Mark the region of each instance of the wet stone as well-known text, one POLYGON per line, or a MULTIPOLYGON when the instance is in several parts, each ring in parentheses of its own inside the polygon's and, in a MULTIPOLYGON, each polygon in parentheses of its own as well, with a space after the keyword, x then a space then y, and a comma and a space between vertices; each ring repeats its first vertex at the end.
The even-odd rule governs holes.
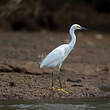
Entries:
POLYGON ((17 85, 13 82, 9 82, 8 85, 13 87, 17 85))

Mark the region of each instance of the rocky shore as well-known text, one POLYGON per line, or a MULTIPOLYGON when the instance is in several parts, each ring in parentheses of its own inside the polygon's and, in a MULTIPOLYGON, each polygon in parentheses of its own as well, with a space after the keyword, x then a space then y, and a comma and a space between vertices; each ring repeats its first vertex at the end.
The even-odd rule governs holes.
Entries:
MULTIPOLYGON (((96 33, 97 32, 92 32, 82 34, 82 33, 77 34, 77 43, 75 48, 67 59, 62 67, 61 72, 61 78, 63 86, 63 88, 69 92, 69 94, 65 94, 59 91, 54 90, 50 90, 49 88, 51 84, 51 69, 46 68, 40 69, 39 66, 42 57, 43 57, 54 48, 59 45, 65 42, 69 42, 69 35, 65 33, 53 33, 42 31, 44 32, 38 33, 28 33, 24 32, 16 33, 1 33, 0 36, 0 92, 0 99, 30 99, 53 98, 83 98, 88 97, 86 98, 95 97, 110 97, 110 47, 109 43, 110 39, 109 35, 96 33)), ((56 89, 57 88, 59 88, 59 84, 57 78, 57 70, 56 68, 54 80, 56 89)))

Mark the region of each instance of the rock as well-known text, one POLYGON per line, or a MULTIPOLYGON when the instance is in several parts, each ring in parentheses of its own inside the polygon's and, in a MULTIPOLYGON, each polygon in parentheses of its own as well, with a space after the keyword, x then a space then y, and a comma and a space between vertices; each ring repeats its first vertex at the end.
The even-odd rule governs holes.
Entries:
POLYGON ((51 70, 46 68, 40 69, 40 65, 34 62, 19 61, 11 60, 12 61, 8 60, 3 60, 5 61, 1 61, 0 66, 0 71, 3 72, 16 72, 20 73, 23 72, 21 73, 32 74, 36 74, 36 75, 51 73, 51 70))
POLYGON ((12 87, 17 85, 13 82, 9 82, 9 86, 13 86, 12 87))
POLYGON ((100 39, 98 40, 103 39, 103 34, 96 34, 96 37, 95 35, 96 39, 100 39))
POLYGON ((79 83, 82 81, 80 79, 72 80, 68 78, 67 81, 68 82, 79 83))
POLYGON ((11 72, 12 70, 12 68, 5 64, 0 63, 0 72, 11 72))

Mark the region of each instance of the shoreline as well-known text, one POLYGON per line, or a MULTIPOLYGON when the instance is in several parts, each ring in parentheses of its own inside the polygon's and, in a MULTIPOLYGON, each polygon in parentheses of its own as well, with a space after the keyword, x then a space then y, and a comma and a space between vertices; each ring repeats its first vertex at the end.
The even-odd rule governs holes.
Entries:
MULTIPOLYGON (((72 67, 68 64, 66 64, 62 67, 61 72, 61 77, 64 89, 68 91, 69 93, 70 94, 66 94, 60 91, 52 90, 49 89, 49 88, 51 84, 51 69, 43 68, 45 69, 40 69, 38 64, 34 62, 29 62, 19 61, 19 63, 13 60, 5 60, 0 62, 0 87, 1 85, 0 94, 0 100, 5 99, 3 100, 12 99, 25 99, 23 100, 30 99, 34 99, 51 98, 49 99, 56 98, 61 98, 61 99, 65 98, 69 99, 70 98, 91 98, 110 97, 109 87, 108 83, 107 83, 109 79, 108 80, 109 75, 107 69, 109 65, 98 65, 96 68, 96 65, 88 64, 73 64, 72 67), (77 66, 81 68, 82 66, 82 69, 84 65, 85 70, 80 75, 77 70, 77 66), (87 73, 86 73, 89 67, 92 67, 93 71, 94 74, 90 75, 87 73), (105 81, 104 83, 102 78, 106 78, 106 83, 105 81), (100 73, 100 77, 98 77, 99 75, 100 73), (72 68, 73 66, 74 68, 74 69, 72 68)), ((59 84, 57 78, 57 70, 56 70, 54 75, 55 77, 54 81, 55 83, 55 87, 58 88, 59 88, 59 84)))
MULTIPOLYGON (((110 43, 110 39, 109 34, 105 34, 93 32, 83 33, 79 32, 77 35, 77 42, 75 46, 75 48, 68 57, 62 66, 61 71, 61 77, 63 88, 69 92, 69 95, 61 93, 62 92, 54 91, 50 90, 49 88, 51 84, 51 69, 46 68, 40 69, 39 67, 39 63, 44 56, 47 54, 56 47, 64 43, 68 43, 70 39, 68 34, 66 33, 53 33, 49 32, 31 33, 22 32, 16 33, 11 32, 7 33, 4 33, 0 34, 0 90, 0 100, 5 99, 3 100, 16 99, 24 100, 30 99, 30 100, 34 99, 57 98, 61 99, 64 98, 70 99, 68 98, 83 98, 88 97, 86 98, 97 97, 110 97, 110 43)), ((59 89, 59 84, 57 78, 57 69, 55 70, 54 79, 54 86, 59 89)))

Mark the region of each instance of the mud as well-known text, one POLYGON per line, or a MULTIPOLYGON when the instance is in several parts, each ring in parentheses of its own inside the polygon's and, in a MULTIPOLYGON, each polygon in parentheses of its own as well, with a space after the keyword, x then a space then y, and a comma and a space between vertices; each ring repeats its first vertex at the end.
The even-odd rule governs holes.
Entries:
MULTIPOLYGON (((61 78, 63 86, 63 88, 69 92, 69 94, 66 94, 59 91, 54 90, 54 91, 50 90, 49 88, 51 84, 51 69, 45 68, 41 69, 40 70, 39 65, 41 61, 45 56, 47 54, 53 49, 59 45, 60 45, 64 43, 68 43, 70 39, 69 35, 66 33, 48 32, 44 30, 38 33, 16 32, 17 33, 12 32, 8 33, 0 33, 0 99, 30 99, 53 98, 69 98, 102 97, 109 97, 110 95, 110 43, 110 39, 109 34, 100 33, 94 32, 78 32, 77 35, 77 42, 74 49, 64 63, 61 69, 61 78)), ((54 79, 54 84, 56 88, 59 88, 59 84, 57 78, 57 69, 55 70, 54 79)))

